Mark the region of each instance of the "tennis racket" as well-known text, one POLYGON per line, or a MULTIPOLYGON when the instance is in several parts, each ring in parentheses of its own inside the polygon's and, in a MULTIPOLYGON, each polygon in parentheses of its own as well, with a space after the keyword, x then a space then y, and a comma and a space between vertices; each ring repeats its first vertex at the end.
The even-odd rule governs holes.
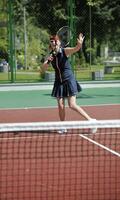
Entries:
POLYGON ((70 26, 64 26, 62 27, 58 30, 56 34, 59 38, 61 42, 61 46, 63 47, 67 47, 69 45, 70 41, 72 38, 72 32, 70 28, 68 27, 70 26))

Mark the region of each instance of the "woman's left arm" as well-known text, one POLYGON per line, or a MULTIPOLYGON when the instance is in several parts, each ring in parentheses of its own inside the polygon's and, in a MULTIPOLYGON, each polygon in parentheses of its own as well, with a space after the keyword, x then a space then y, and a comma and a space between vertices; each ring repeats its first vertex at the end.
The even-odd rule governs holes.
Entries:
POLYGON ((75 47, 67 47, 64 49, 65 51, 66 56, 68 56, 80 50, 82 46, 84 38, 83 34, 81 33, 80 32, 78 39, 77 38, 77 43, 75 47))

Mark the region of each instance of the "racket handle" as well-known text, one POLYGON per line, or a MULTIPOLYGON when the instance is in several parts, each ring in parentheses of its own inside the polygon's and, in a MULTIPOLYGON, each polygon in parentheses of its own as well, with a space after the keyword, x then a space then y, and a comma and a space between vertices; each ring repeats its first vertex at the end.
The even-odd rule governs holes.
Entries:
POLYGON ((51 61, 49 60, 47 60, 47 64, 50 64, 51 61))
POLYGON ((57 54, 54 50, 53 52, 51 52, 48 59, 47 64, 49 64, 57 54), (50 58, 52 59, 49 59, 50 58))

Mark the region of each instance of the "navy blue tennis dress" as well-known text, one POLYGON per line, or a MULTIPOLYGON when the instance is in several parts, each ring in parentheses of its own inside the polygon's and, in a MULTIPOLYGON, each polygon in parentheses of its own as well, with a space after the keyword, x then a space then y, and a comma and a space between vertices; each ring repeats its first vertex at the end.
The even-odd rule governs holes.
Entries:
POLYGON ((60 51, 54 57, 52 62, 51 63, 55 71, 55 80, 51 96, 58 98, 63 98, 71 96, 75 96, 77 93, 81 91, 81 87, 77 81, 76 80, 72 71, 70 63, 68 58, 65 54, 65 52, 63 48, 60 48, 60 51))

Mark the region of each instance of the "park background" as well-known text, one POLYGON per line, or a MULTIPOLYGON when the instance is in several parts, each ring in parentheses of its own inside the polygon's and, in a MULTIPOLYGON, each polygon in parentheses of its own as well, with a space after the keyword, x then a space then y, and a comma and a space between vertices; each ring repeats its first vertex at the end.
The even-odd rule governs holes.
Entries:
POLYGON ((102 80, 120 80, 120 28, 119 24, 120 20, 120 9, 119 0, 112 1, 106 0, 55 0, 14 0, 16 1, 8 0, 1 0, 0 3, 0 83, 17 82, 36 82, 53 81, 55 76, 50 65, 49 70, 43 77, 40 73, 40 68, 45 57, 48 53, 49 39, 50 34, 55 34, 60 27, 68 25, 72 30, 73 36, 70 42, 71 46, 75 45, 77 37, 80 31, 85 35, 85 39, 82 50, 71 57, 70 60, 73 66, 73 70, 76 77, 79 81, 102 80))

